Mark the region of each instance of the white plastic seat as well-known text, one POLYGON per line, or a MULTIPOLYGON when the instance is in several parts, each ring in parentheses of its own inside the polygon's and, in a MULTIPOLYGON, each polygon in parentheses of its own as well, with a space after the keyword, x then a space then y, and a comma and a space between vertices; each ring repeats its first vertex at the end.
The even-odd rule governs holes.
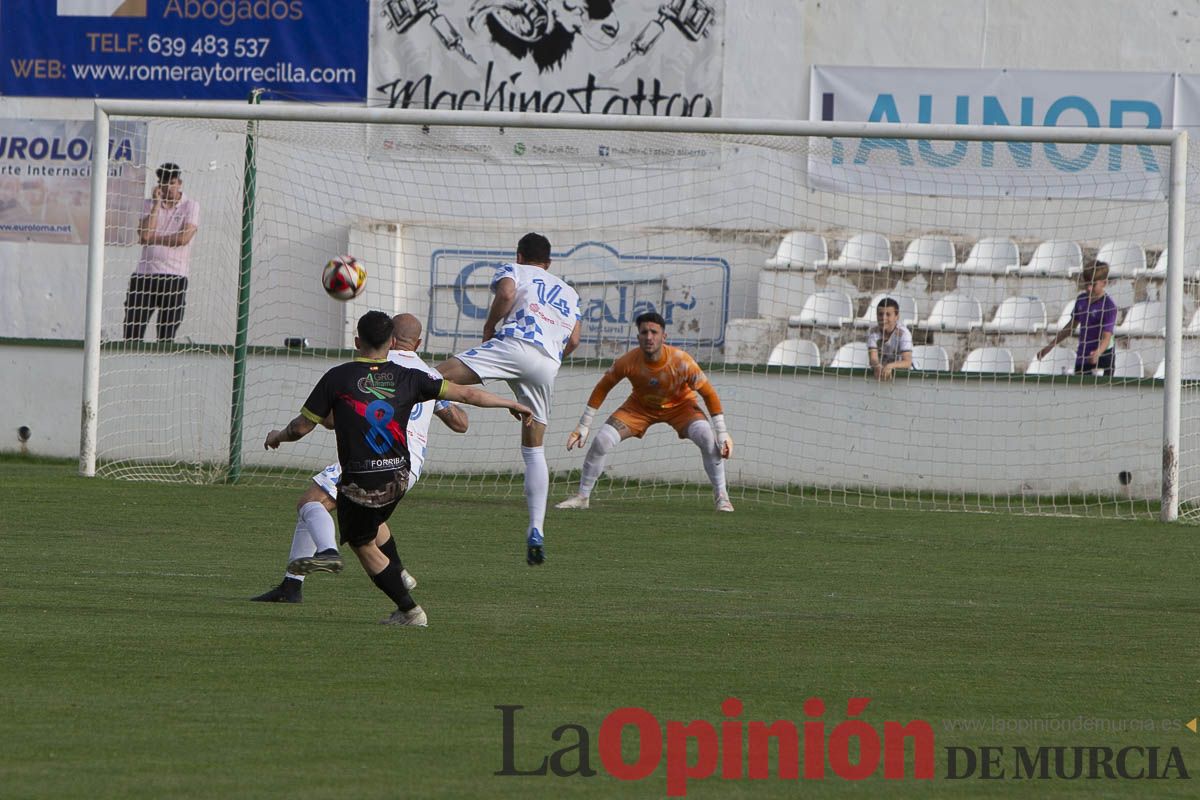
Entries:
POLYGON ((1046 307, 1037 297, 1024 296, 1022 297, 1009 297, 1000 304, 992 320, 983 325, 983 331, 994 333, 1038 333, 1046 328, 1046 307))
POLYGON ((1067 347, 1057 346, 1042 359, 1033 358, 1027 368, 1024 374, 1033 375, 1068 375, 1073 373, 1076 360, 1075 351, 1067 347))
POLYGON ((844 292, 835 290, 822 290, 807 298, 798 314, 790 316, 788 320, 789 326, 840 327, 853 321, 855 310, 850 296, 844 292))
POLYGON ((1192 315, 1190 320, 1183 330, 1183 335, 1186 336, 1193 337, 1200 336, 1200 308, 1192 315))
POLYGON ((1018 245, 1010 239, 1002 238, 985 238, 978 241, 972 248, 965 261, 956 267, 957 272, 966 274, 1001 275, 1018 271, 1020 267, 1020 257, 1018 245))
POLYGON ((930 314, 923 323, 922 328, 928 330, 938 330, 950 332, 966 332, 981 327, 983 322, 981 305, 977 299, 960 293, 952 293, 944 297, 935 304, 930 314))
POLYGON ((1124 280, 1109 283, 1106 289, 1106 293, 1112 298, 1120 310, 1129 309, 1135 302, 1135 291, 1132 281, 1124 280))
POLYGON ((866 368, 870 366, 868 349, 865 342, 852 342, 841 346, 835 354, 829 365, 832 368, 866 368))
POLYGON ((891 264, 891 246, 889 240, 881 234, 868 232, 855 234, 847 241, 838 258, 821 265, 835 270, 852 271, 876 271, 891 264))
POLYGON ((1130 350, 1115 350, 1112 375, 1116 377, 1135 378, 1140 379, 1144 377, 1144 366, 1142 357, 1138 352, 1130 350))
POLYGON ((1132 277, 1146 271, 1146 258, 1144 249, 1137 243, 1126 241, 1110 241, 1102 244, 1097 252, 1096 261, 1105 262, 1109 267, 1109 279, 1117 278, 1132 277))
POLYGON ((818 345, 810 340, 784 340, 773 347, 766 364, 776 366, 818 367, 822 364, 818 345))
POLYGON ((1119 336, 1139 336, 1160 337, 1165 336, 1166 316, 1166 303, 1158 301, 1142 301, 1132 305, 1121 323, 1116 326, 1114 333, 1119 336))
POLYGON ((937 345, 918 345, 913 348, 912 355, 913 369, 925 371, 950 371, 950 357, 944 347, 937 345))
POLYGON ((962 372, 981 373, 993 373, 1014 372, 1014 361, 1012 353, 1008 348, 998 347, 981 347, 973 350, 968 354, 961 369, 962 372))
MULTIPOLYGON (((1200 263, 1200 242, 1190 241, 1185 244, 1184 273, 1185 280, 1196 278, 1200 273, 1197 268, 1200 263)), ((1153 267, 1149 267, 1141 271, 1138 275, 1153 278, 1166 278, 1169 262, 1169 248, 1164 247, 1157 259, 1153 267)))
POLYGON ((902 268, 906 270, 922 270, 934 272, 944 272, 954 268, 956 263, 956 251, 953 243, 949 238, 928 236, 915 239, 908 246, 900 263, 902 268))
POLYGON ((767 259, 766 265, 772 267, 798 267, 804 269, 814 269, 816 263, 828 261, 828 249, 826 239, 819 234, 800 231, 792 231, 785 235, 777 249, 775 256, 767 259))
POLYGON ((1069 277, 1079 272, 1082 268, 1082 252, 1080 247, 1075 241, 1051 240, 1038 245, 1031 257, 1029 263, 1020 267, 1019 275, 1035 275, 1051 277, 1069 277))
POLYGON ((867 328, 877 323, 877 309, 879 302, 886 298, 893 298, 899 306, 899 322, 906 327, 916 327, 918 320, 918 306, 915 298, 905 295, 899 295, 888 292, 881 292, 872 297, 863 315, 854 320, 854 326, 858 328, 867 328))
MULTIPOLYGON (((1200 380, 1200 352, 1184 352, 1182 357, 1181 372, 1181 379, 1186 380, 1200 380)), ((1165 378, 1165 358, 1159 364, 1153 376, 1154 378, 1159 379, 1165 378)))

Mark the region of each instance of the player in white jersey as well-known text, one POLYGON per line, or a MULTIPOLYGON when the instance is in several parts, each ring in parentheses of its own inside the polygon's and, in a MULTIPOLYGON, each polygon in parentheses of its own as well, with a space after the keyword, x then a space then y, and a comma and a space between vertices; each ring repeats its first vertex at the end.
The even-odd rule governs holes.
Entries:
MULTIPOLYGON (((329 549, 336 549, 334 520, 331 513, 336 507, 337 485, 341 472, 341 464, 332 464, 313 477, 313 483, 302 495, 297 503, 298 515, 288 564, 329 549)), ((467 415, 462 409, 445 401, 428 401, 414 406, 406 428, 410 463, 409 490, 415 485, 421 473, 425 458, 431 417, 436 416, 452 430, 459 433, 466 432, 468 425, 467 415)), ((415 354, 421 343, 421 322, 410 313, 395 316, 393 339, 388 359, 398 365, 437 374, 415 354)), ((288 569, 279 585, 251 600, 262 602, 301 602, 304 576, 288 569)), ((391 561, 397 561, 399 557, 387 523, 382 523, 375 543, 391 561)), ((416 580, 403 569, 402 578, 410 592, 416 585, 416 580)))
POLYGON ((543 447, 554 381, 563 358, 578 347, 581 317, 579 296, 569 284, 549 272, 551 247, 545 236, 531 232, 519 240, 515 263, 499 265, 490 284, 494 295, 483 330, 483 343, 467 350, 438 365, 441 375, 458 384, 477 384, 487 380, 505 379, 519 402, 533 409, 533 424, 521 428, 521 452, 525 467, 524 487, 529 517, 526 539, 528 565, 538 565, 544 562, 544 520, 550 480, 543 447))

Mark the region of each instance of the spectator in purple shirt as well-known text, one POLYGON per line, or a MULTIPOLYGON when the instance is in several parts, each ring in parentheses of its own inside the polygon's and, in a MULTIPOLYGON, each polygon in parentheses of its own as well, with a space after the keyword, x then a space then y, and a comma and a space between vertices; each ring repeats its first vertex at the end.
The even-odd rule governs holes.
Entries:
POLYGON ((144 212, 138 227, 139 239, 143 246, 138 264, 130 280, 125 305, 124 340, 142 340, 151 315, 157 310, 157 341, 172 342, 183 319, 188 281, 191 244, 199 225, 199 204, 183 194, 180 166, 169 162, 161 165, 156 172, 158 181, 149 200, 145 201, 144 212))
POLYGON ((1098 370, 1105 375, 1111 375, 1115 353, 1112 342, 1118 311, 1115 301, 1106 294, 1109 269, 1108 264, 1098 261, 1083 271, 1081 278, 1083 289, 1077 298, 1070 322, 1061 329, 1050 343, 1039 352, 1038 359, 1043 358, 1060 342, 1070 337, 1079 325, 1075 369, 1076 374, 1098 370))

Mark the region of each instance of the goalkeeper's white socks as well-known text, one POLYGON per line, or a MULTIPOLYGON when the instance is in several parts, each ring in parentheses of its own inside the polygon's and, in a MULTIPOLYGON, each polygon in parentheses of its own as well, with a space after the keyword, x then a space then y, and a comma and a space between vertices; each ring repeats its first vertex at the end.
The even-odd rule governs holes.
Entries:
POLYGON ((689 425, 687 432, 687 437, 696 444, 700 450, 705 471, 714 490, 715 499, 727 498, 727 491, 724 466, 724 461, 720 456, 711 426, 707 420, 696 420, 689 425))
POLYGON ((549 489, 549 475, 543 447, 528 447, 522 446, 521 451, 525 466, 524 491, 530 520, 528 533, 533 529, 544 532, 544 521, 549 489))
POLYGON ((583 464, 578 496, 588 498, 603 471, 608 453, 620 442, 620 433, 612 426, 606 423, 597 432, 587 453, 583 464))

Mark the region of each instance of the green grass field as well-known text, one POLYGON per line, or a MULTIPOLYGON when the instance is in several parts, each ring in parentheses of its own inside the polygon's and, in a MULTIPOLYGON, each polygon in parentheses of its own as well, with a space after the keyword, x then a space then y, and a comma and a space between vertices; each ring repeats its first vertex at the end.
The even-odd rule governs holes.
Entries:
MULTIPOLYGON (((297 489, 168 486, 79 479, 69 464, 0 459, 0 519, 5 557, 0 562, 0 798, 398 798, 663 797, 666 767, 635 783, 611 778, 596 752, 600 724, 616 708, 640 705, 661 721, 722 720, 721 701, 733 695, 745 703, 741 720, 805 722, 804 700, 823 697, 827 734, 843 720, 849 697, 873 698, 862 718, 881 733, 885 721, 927 720, 936 734, 935 779, 847 781, 827 770, 822 780, 725 780, 692 780, 687 797, 905 796, 1197 796, 1200 737, 1181 726, 1200 712, 1200 674, 1196 669, 1198 530, 1159 523, 788 507, 742 501, 735 515, 717 515, 704 499, 596 501, 589 512, 549 512, 546 567, 531 570, 523 562, 524 506, 519 496, 496 500, 421 488, 392 517, 402 557, 421 583, 415 594, 430 616, 428 630, 387 629, 375 623, 392 609, 350 557, 345 573, 310 577, 302 606, 246 602, 279 581, 290 541, 297 489), (1125 746, 1177 748, 1191 779, 1012 779, 1012 747, 1125 746), (569 722, 589 731, 592 777, 501 776, 503 735, 499 705, 523 705, 515 729, 515 765, 526 771, 578 738, 570 731, 557 743, 550 734, 569 722), (1005 780, 947 779, 947 747, 1007 747, 1005 780)), ((633 761, 637 739, 629 733, 625 756, 633 761)))

